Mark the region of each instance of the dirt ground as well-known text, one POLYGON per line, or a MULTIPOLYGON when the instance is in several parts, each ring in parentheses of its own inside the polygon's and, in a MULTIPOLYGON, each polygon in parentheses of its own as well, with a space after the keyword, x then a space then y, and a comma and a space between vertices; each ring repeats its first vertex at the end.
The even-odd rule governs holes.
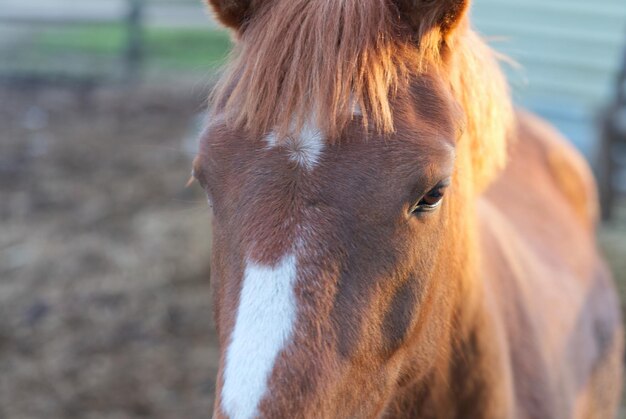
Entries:
MULTIPOLYGON (((0 89, 0 419, 45 418, 205 418, 210 416, 218 354, 212 323, 209 279, 210 217, 203 194, 196 186, 186 190, 198 121, 192 117, 203 109, 204 90, 197 88, 92 89, 77 92, 64 89, 34 89, 23 87, 0 89)), ((622 284, 626 284, 626 214, 621 221, 603 229, 602 239, 622 284)))
POLYGON ((189 177, 195 127, 191 117, 201 110, 203 93, 197 89, 141 90, 128 93, 124 89, 71 92, 60 89, 32 90, 21 88, 0 91, 0 418, 207 418, 211 409, 218 354, 212 326, 209 285, 210 220, 205 198, 197 188, 183 188, 189 177))

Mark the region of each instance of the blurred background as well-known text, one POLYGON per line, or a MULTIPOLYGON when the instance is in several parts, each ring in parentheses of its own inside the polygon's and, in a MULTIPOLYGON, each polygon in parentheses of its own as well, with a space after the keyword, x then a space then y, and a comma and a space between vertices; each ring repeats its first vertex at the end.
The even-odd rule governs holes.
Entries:
MULTIPOLYGON (((219 29, 198 0, 0 0, 0 418, 207 418, 211 409, 218 356, 212 321, 209 282, 210 218, 205 199, 198 187, 185 188, 209 89, 231 46, 229 34, 219 29)), ((592 162, 600 182, 605 218, 599 237, 612 265, 621 289, 626 297, 626 24, 626 3, 622 0, 475 0, 473 15, 476 28, 515 63, 506 65, 516 103, 534 110, 555 123, 592 162)))

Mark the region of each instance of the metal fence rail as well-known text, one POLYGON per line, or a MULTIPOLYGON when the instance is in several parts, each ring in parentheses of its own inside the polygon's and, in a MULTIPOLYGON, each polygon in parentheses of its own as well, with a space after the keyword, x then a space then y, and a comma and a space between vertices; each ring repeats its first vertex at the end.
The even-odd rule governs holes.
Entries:
MULTIPOLYGON (((137 80, 141 71, 143 53, 142 26, 145 4, 144 0, 113 0, 92 2, 88 1, 73 4, 59 1, 37 2, 21 2, 3 0, 0 4, 0 29, 16 32, 21 36, 5 37, 5 41, 0 40, 0 63, 13 64, 14 51, 28 49, 28 35, 47 30, 58 30, 76 27, 114 25, 122 25, 125 33, 123 45, 120 46, 118 60, 113 66, 120 69, 121 79, 127 82, 132 82, 137 80)), ((0 79, 50 79, 67 78, 68 74, 61 74, 57 71, 46 71, 45 67, 38 70, 21 68, 16 70, 0 65, 0 79)), ((114 74, 107 76, 98 71, 94 71, 93 74, 83 74, 80 78, 100 79, 115 78, 114 74)), ((94 70, 100 70, 95 64, 94 70)))

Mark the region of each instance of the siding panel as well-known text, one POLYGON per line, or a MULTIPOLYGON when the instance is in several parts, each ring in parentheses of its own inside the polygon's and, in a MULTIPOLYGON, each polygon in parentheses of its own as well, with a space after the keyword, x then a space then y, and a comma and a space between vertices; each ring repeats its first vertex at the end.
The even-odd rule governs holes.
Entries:
POLYGON ((477 30, 487 38, 492 46, 520 64, 520 69, 505 65, 516 101, 550 119, 587 154, 591 154, 594 144, 593 120, 599 109, 611 100, 614 81, 617 75, 623 47, 626 40, 626 0, 597 0, 593 2, 578 0, 475 0, 472 12, 473 21, 477 30))

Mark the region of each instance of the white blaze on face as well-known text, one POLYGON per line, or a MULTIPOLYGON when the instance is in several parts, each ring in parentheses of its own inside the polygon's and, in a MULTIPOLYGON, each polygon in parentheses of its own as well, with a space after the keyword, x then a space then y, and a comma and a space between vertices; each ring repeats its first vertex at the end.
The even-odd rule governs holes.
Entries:
POLYGON ((289 159, 309 170, 313 169, 318 163, 325 144, 324 138, 320 130, 311 123, 306 123, 299 135, 287 138, 280 142, 276 134, 272 133, 265 138, 270 147, 282 146, 288 151, 289 159))
POLYGON ((235 325, 226 354, 222 395, 222 407, 231 419, 248 419, 256 416, 259 403, 267 390, 268 381, 278 355, 290 340, 296 317, 296 303, 294 289, 296 274, 296 257, 292 254, 287 254, 274 266, 267 266, 248 261, 245 270, 235 325))

